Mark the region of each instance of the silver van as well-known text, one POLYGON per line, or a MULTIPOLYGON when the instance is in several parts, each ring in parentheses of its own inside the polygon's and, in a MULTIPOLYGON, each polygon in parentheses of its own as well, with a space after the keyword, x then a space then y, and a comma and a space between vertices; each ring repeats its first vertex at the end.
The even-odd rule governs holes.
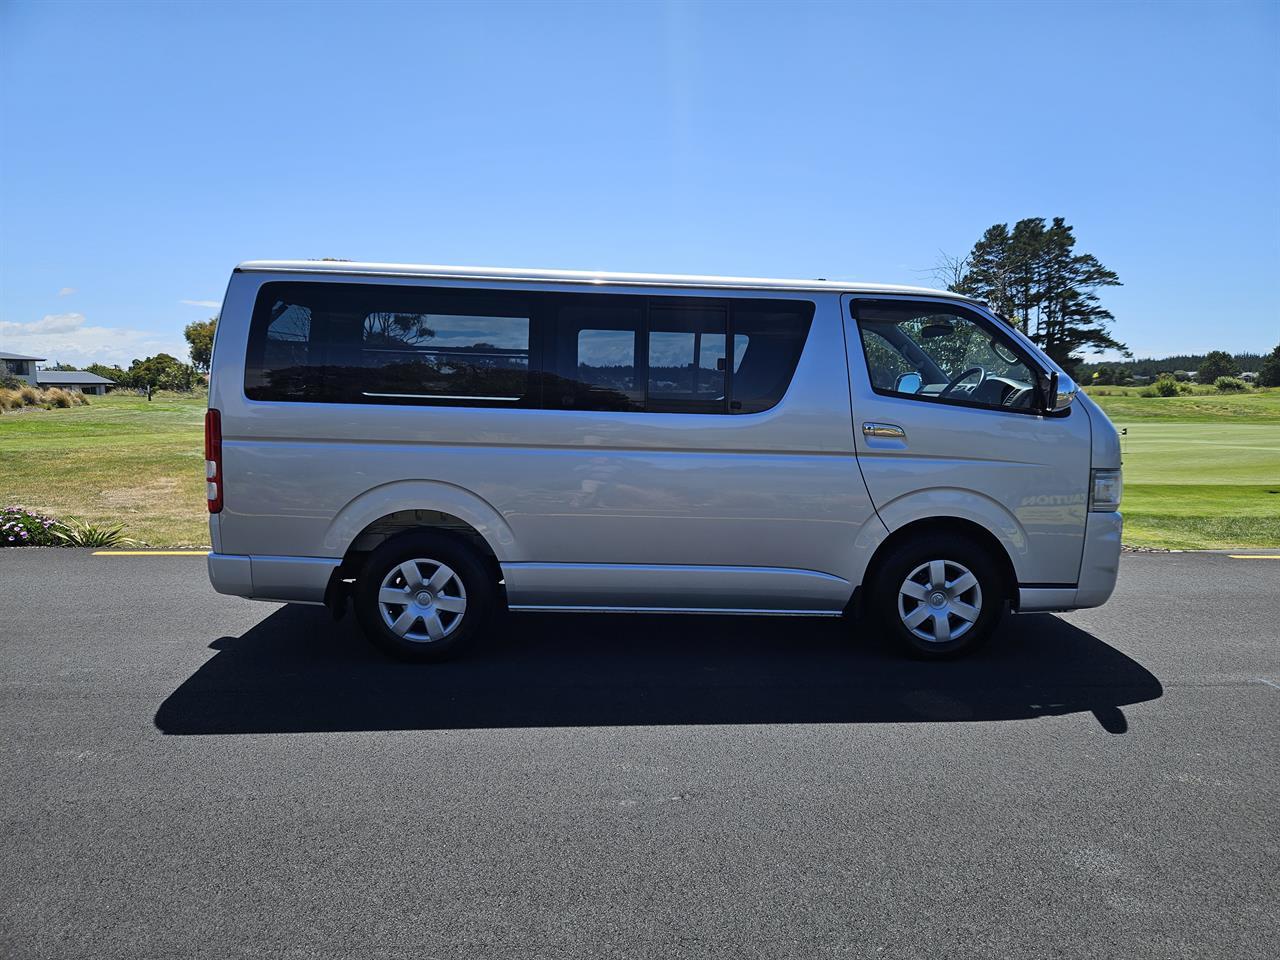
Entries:
POLYGON ((990 635, 1005 611, 1060 611, 1099 605, 1113 592, 1120 553, 1120 446, 1108 418, 1026 337, 974 300, 928 289, 831 282, 287 261, 243 263, 231 277, 216 334, 206 428, 211 581, 219 592, 263 600, 325 604, 340 615, 350 603, 369 638, 392 655, 426 661, 455 653, 477 638, 498 611, 737 614, 868 618, 922 657, 945 657, 969 650, 990 635))

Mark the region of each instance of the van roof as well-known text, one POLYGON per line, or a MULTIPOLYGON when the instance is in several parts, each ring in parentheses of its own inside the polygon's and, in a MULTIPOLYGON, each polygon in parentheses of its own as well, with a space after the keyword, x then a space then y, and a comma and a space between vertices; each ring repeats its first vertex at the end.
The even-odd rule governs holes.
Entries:
POLYGON ((807 292, 905 294, 952 298, 967 302, 977 302, 972 298, 951 292, 922 287, 820 279, 788 279, 544 269, 375 263, 334 260, 259 260, 242 262, 236 269, 245 272, 309 273, 361 276, 381 276, 523 282, 576 283, 596 286, 610 285, 807 292))

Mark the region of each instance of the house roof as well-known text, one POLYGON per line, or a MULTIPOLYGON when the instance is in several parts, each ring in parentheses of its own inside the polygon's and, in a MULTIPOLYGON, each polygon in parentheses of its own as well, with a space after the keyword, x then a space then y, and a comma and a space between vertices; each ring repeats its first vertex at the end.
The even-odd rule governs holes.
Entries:
POLYGON ((236 269, 243 272, 377 276, 524 282, 577 283, 598 286, 633 286, 786 291, 900 294, 952 298, 968 302, 976 302, 971 298, 951 292, 921 287, 819 279, 782 279, 694 275, 604 272, 515 268, 374 263, 330 260, 264 260, 243 262, 236 269))
POLYGON ((2 351, 0 351, 0 360, 19 360, 42 361, 48 358, 30 356, 2 351))
POLYGON ((86 371, 49 371, 41 370, 36 372, 37 383, 42 385, 46 384, 55 385, 61 384, 68 385, 96 385, 103 384, 114 385, 114 381, 86 371))

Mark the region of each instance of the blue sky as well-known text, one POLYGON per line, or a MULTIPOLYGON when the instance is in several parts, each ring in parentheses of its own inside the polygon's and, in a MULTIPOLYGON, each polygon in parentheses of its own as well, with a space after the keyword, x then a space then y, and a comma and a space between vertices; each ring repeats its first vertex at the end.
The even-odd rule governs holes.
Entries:
POLYGON ((238 260, 330 256, 372 260, 840 278, 926 284, 940 251, 963 253, 990 223, 1059 214, 1075 225, 1080 245, 1119 273, 1126 286, 1106 293, 1117 335, 1141 355, 1219 349, 1265 350, 1280 340, 1280 3, 724 4, 5 4, 0 14, 0 348, 79 363, 182 351, 181 326, 211 314, 238 260))

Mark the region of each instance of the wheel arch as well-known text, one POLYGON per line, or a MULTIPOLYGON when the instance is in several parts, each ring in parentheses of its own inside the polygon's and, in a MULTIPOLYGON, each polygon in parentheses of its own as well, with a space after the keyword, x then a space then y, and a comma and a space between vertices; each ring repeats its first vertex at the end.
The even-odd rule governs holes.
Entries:
MULTIPOLYGON (((1004 504, 979 491, 956 487, 939 487, 909 493, 877 506, 877 511, 892 538, 901 530, 920 523, 961 521, 997 543, 1014 570, 1013 583, 1018 583, 1022 571, 1030 562, 1030 539, 1021 521, 1004 504)), ((883 548, 883 541, 876 552, 883 548)))
POLYGON ((479 496, 458 486, 437 481, 397 481, 368 490, 345 505, 333 519, 326 534, 324 545, 328 556, 348 557, 354 552, 367 552, 395 533, 414 528, 440 529, 465 537, 498 563, 522 559, 513 532, 499 512, 479 496))
POLYGON ((911 521, 893 530, 877 547, 868 564, 863 584, 868 585, 873 582, 885 557, 905 541, 917 536, 950 534, 964 537, 980 544, 986 549, 1000 566, 1004 576, 1007 599, 1016 606, 1019 592, 1019 583, 1014 561, 1004 543, 987 527, 968 518, 956 516, 938 516, 911 521))

